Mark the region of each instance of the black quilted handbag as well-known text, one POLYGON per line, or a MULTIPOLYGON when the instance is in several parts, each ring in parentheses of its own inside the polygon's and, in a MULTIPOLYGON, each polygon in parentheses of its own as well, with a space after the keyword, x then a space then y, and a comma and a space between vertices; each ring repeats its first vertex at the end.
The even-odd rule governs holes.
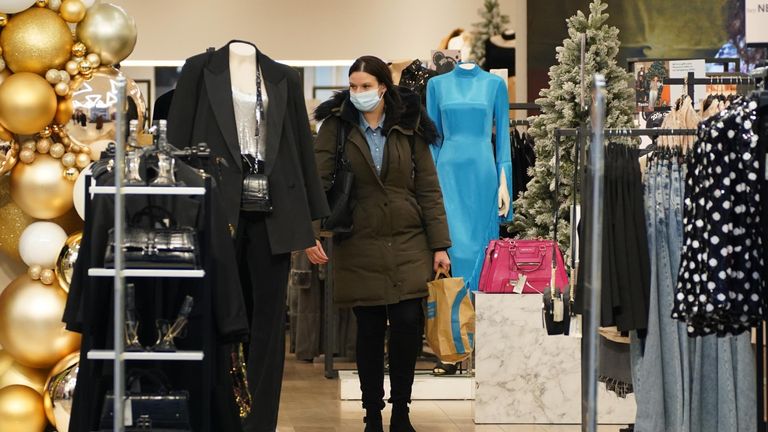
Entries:
POLYGON ((334 172, 330 189, 326 192, 326 196, 331 213, 323 222, 322 226, 324 230, 336 233, 349 233, 353 230, 352 213, 350 204, 352 190, 354 182, 354 174, 346 157, 346 129, 340 120, 337 138, 335 165, 334 172))

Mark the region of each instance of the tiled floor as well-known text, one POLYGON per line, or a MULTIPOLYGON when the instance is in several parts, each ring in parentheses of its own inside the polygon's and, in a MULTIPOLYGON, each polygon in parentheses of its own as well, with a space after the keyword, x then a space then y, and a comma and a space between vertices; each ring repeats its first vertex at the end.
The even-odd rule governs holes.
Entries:
MULTIPOLYGON (((325 379, 323 375, 323 366, 321 361, 312 364, 295 361, 290 354, 286 360, 286 364, 279 422, 279 432, 362 432, 364 428, 362 421, 363 411, 359 401, 340 401, 338 381, 325 379)), ((580 426, 503 425, 475 425, 473 421, 473 401, 415 401, 411 406, 411 420, 418 432, 580 432, 580 426)), ((623 426, 601 426, 598 432, 616 432, 623 426)), ((390 411, 388 407, 383 414, 387 425, 390 411)))

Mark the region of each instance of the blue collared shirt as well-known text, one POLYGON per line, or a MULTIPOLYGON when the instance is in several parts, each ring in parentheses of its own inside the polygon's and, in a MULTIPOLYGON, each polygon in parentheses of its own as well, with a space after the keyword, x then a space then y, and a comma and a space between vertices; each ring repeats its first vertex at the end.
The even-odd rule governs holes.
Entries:
POLYGON ((362 113, 360 115, 360 125, 370 149, 374 164, 378 174, 381 174, 382 163, 383 163, 384 148, 386 141, 386 137, 383 131, 383 124, 385 119, 385 115, 382 115, 379 124, 376 128, 372 128, 365 119, 362 113))

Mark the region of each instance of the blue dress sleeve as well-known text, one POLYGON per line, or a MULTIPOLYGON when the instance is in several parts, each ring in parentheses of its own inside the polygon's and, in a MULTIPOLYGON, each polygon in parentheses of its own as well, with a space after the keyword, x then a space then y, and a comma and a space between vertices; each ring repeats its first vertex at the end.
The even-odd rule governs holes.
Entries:
POLYGON ((496 77, 498 82, 498 86, 494 104, 494 112, 496 135, 496 164, 497 174, 500 178, 503 169, 510 198, 510 208, 506 217, 500 216, 500 223, 511 222, 513 217, 512 200, 513 194, 511 154, 509 127, 509 100, 508 91, 505 83, 500 77, 496 77))
POLYGON ((433 79, 427 82, 427 113, 435 125, 438 133, 438 137, 436 141, 432 143, 429 143, 433 158, 435 163, 437 163, 440 149, 442 145, 442 137, 444 136, 443 132, 436 84, 433 79))

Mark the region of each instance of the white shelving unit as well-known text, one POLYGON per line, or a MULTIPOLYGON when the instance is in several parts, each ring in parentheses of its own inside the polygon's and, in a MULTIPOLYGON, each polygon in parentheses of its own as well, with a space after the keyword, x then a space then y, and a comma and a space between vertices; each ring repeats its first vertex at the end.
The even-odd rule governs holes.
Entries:
MULTIPOLYGON (((189 270, 157 269, 124 269, 121 273, 123 277, 144 277, 179 278, 203 278, 205 275, 205 271, 201 269, 189 270)), ((112 268, 92 268, 88 270, 88 275, 94 277, 112 277, 116 276, 116 270, 112 268)))
MULTIPOLYGON (((150 361, 202 361, 204 358, 204 351, 177 351, 175 352, 124 352, 121 356, 123 360, 150 361)), ((105 350, 92 350, 88 352, 87 358, 91 360, 115 360, 116 356, 115 351, 105 350)))
MULTIPOLYGON (((205 195, 205 188, 201 187, 166 186, 125 186, 119 189, 120 193, 124 195, 177 195, 196 196, 205 195)), ((93 194, 108 194, 112 195, 117 193, 118 189, 114 186, 90 186, 89 191, 93 194)))

